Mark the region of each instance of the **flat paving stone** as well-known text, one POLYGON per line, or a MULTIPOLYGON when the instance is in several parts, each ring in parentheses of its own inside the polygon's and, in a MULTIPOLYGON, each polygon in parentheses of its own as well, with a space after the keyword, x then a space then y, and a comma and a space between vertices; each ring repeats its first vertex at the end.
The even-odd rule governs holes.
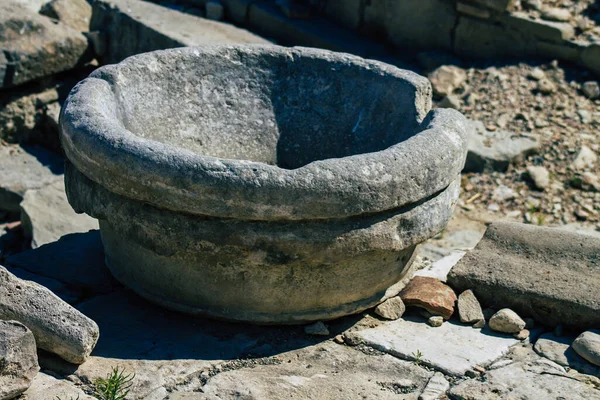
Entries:
POLYGON ((372 347, 404 359, 414 360, 417 352, 423 354, 420 358, 422 363, 450 375, 461 376, 476 365, 483 366, 491 363, 506 353, 512 345, 520 342, 511 336, 497 334, 487 329, 480 330, 451 321, 445 323, 440 327, 431 327, 421 320, 411 319, 387 322, 373 329, 368 329, 348 334, 352 341, 360 341, 372 347))
POLYGON ((600 391, 566 373, 564 368, 555 363, 537 356, 532 351, 524 361, 512 362, 507 365, 486 372, 484 381, 469 379, 453 387, 449 392, 452 399, 471 400, 493 400, 516 399, 539 400, 559 399, 570 400, 600 400, 600 391))

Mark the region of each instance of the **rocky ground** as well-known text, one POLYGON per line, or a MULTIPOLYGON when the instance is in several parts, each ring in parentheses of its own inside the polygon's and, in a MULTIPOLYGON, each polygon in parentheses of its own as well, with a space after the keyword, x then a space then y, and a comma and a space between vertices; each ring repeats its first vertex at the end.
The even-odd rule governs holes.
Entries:
MULTIPOLYGON (((597 265, 598 244, 589 237, 600 233, 600 137, 600 89, 597 75, 565 63, 524 60, 488 63, 474 62, 434 51, 401 60, 432 79, 436 106, 457 108, 474 122, 473 141, 462 183, 463 190, 453 218, 446 230, 420 247, 417 276, 401 295, 366 313, 310 326, 260 327, 196 319, 160 309, 129 292, 114 280, 106 268, 96 220, 72 212, 64 193, 62 157, 56 137, 59 109, 72 85, 95 68, 105 53, 97 36, 87 32, 92 13, 85 0, 15 1, 28 7, 29 12, 0 9, 0 34, 3 47, 16 42, 14 34, 33 36, 12 52, 30 62, 26 67, 5 76, 0 87, 0 262, 7 270, 0 268, 0 319, 17 319, 25 324, 0 322, 0 399, 56 400, 101 398, 99 381, 117 368, 134 376, 127 399, 269 399, 273 398, 324 399, 440 399, 600 399, 600 349, 599 316, 597 265), (546 230, 526 230, 546 226, 562 226, 585 234, 526 243, 527 256, 513 250, 527 238, 552 237, 546 230), (528 224, 516 232, 488 229, 490 236, 480 241, 490 222, 505 219, 528 224), (51 311, 59 309, 70 322, 56 323, 51 311), (70 55, 55 60, 57 51, 70 55), (590 309, 575 312, 584 302, 590 309)), ((515 6, 536 18, 571 22, 579 38, 594 42, 600 35, 596 1, 523 0, 515 6)), ((213 40, 255 40, 249 33, 220 25, 213 40)), ((188 13, 219 19, 224 17, 222 4, 215 2, 211 7, 192 7, 188 13)), ((139 14, 136 18, 156 30, 176 28, 159 19, 147 22, 139 14)), ((186 26, 203 26, 203 20, 185 17, 186 26)))

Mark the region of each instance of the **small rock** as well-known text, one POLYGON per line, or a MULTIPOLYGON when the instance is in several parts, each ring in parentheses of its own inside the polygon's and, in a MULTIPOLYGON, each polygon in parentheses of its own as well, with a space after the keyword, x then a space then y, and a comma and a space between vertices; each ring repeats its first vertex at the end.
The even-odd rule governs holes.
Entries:
POLYGON ((504 308, 495 313, 489 320, 489 327, 493 330, 498 332, 511 333, 517 333, 521 331, 525 326, 525 322, 515 312, 508 308, 504 308))
POLYGON ((429 325, 433 327, 441 327, 444 321, 443 317, 439 316, 431 316, 428 320, 429 325))
POLYGON ((542 0, 523 0, 522 3, 526 8, 533 10, 537 10, 537 11, 541 10, 542 6, 542 0))
POLYGON ((583 83, 582 90, 583 94, 589 99, 593 100, 599 98, 600 96, 600 86, 598 82, 596 81, 588 81, 583 83))
POLYGON ((523 329, 517 333, 513 335, 516 339, 520 340, 524 340, 528 338, 529 338, 530 332, 530 331, 526 329, 523 329))
POLYGON ((343 335, 339 334, 334 337, 334 342, 340 344, 344 344, 344 339, 343 335))
POLYGON ((27 327, 16 321, 4 321, 0 320, 0 399, 12 399, 18 396, 29 388, 39 369, 35 340, 33 334, 27 327))
POLYGON ((572 345, 572 346, 576 353, 591 363, 595 365, 600 366, 600 330, 591 330, 584 332, 576 338, 572 345))
POLYGON ((571 346, 574 338, 562 337, 558 337, 550 333, 545 333, 537 340, 534 346, 534 350, 540 355, 549 359, 564 367, 572 367, 577 363, 581 364, 582 358, 574 352, 571 346))
POLYGON ((542 190, 546 189, 550 183, 550 175, 547 169, 541 166, 527 166, 527 173, 529 177, 532 181, 537 189, 542 190))
POLYGON ((497 202, 501 203, 515 198, 516 197, 516 193, 510 188, 504 185, 499 185, 499 186, 495 188, 492 195, 492 199, 497 202))
POLYGON ((455 293, 449 286, 434 278, 417 276, 410 281, 400 294, 400 296, 406 306, 415 306, 423 308, 434 315, 439 315, 447 319, 451 317, 454 311, 454 305, 457 299, 455 293))
POLYGON ((546 20, 552 21, 565 22, 569 21, 572 17, 570 11, 562 8, 549 7, 543 9, 541 13, 541 17, 546 20))
POLYGON ((324 336, 325 336, 329 335, 329 331, 327 327, 323 322, 319 321, 315 323, 310 325, 306 325, 304 328, 304 332, 309 335, 324 336))
POLYGON ((47 289, 33 282, 19 279, 0 265, 0 319, 13 319, 22 323, 30 329, 35 337, 37 347, 56 354, 70 363, 80 364, 85 361, 95 346, 99 335, 99 330, 96 323, 63 301, 47 289))
POLYGON ((528 76, 533 79, 538 81, 543 79, 546 78, 545 72, 540 68, 538 66, 530 71, 528 76))
POLYGON ((215 20, 219 21, 223 19, 224 15, 224 8, 220 1, 208 1, 205 6, 206 8, 206 18, 208 19, 215 20))
POLYGON ((597 160, 597 155, 593 150, 586 146, 582 146, 580 150, 571 165, 572 169, 579 170, 587 168, 592 168, 595 164, 597 160))
POLYGON ((446 108, 459 109, 461 104, 460 100, 457 96, 449 94, 450 95, 448 95, 442 99, 438 105, 438 107, 442 108, 446 108))
POLYGON ((581 180, 585 187, 600 192, 600 179, 596 174, 589 172, 584 172, 581 176, 581 180))
POLYGON ((542 78, 544 79, 539 80, 537 86, 538 91, 544 94, 551 94, 555 92, 556 91, 556 87, 554 83, 548 79, 546 78, 542 78))
POLYGON ((418 400, 435 400, 439 399, 449 390, 450 386, 444 375, 440 372, 436 372, 430 379, 423 391, 418 398, 418 400))
POLYGON ((456 66, 450 65, 443 65, 436 69, 427 76, 431 82, 434 93, 441 97, 449 95, 456 89, 463 85, 467 78, 465 70, 456 66))
POLYGON ((399 318, 404 314, 405 310, 405 306, 403 302, 400 297, 396 296, 385 301, 377 306, 374 311, 376 314, 383 318, 391 320, 395 320, 399 318))
POLYGON ((474 294, 471 290, 465 290, 458 296, 458 300, 457 304, 460 321, 469 324, 480 323, 482 320, 485 324, 485 320, 481 306, 479 302, 474 294))
POLYGON ((487 209, 492 212, 496 212, 500 211, 500 207, 499 205, 495 203, 492 203, 488 205, 487 209))

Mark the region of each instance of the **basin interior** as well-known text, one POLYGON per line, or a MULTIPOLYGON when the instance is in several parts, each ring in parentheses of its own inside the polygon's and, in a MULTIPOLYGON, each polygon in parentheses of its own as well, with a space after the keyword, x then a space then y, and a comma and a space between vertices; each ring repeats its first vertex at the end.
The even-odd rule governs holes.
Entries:
POLYGON ((130 59, 119 67, 117 77, 113 82, 121 122, 125 128, 135 135, 185 149, 203 155, 260 162, 288 169, 298 168, 313 161, 379 151, 409 138, 419 130, 420 114, 415 106, 415 89, 413 84, 367 63, 356 63, 346 56, 325 57, 307 52, 284 50, 260 51, 228 48, 210 52, 190 51, 153 53, 135 60, 130 59))

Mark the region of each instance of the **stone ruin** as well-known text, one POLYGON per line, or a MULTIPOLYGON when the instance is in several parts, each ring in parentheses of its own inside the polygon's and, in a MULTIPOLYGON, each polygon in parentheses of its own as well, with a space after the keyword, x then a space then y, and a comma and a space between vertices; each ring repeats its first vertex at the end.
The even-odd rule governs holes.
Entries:
MULTIPOLYGON (((545 134, 519 133, 468 119, 453 109, 469 100, 465 81, 474 82, 473 71, 460 68, 455 56, 550 56, 598 72, 596 27, 583 27, 592 17, 566 19, 564 9, 524 1, 484 0, 366 1, 162 1, 160 5, 138 0, 11 0, 0 5, 0 136, 5 142, 0 147, 0 210, 4 232, 0 241, 0 400, 103 399, 101 380, 116 371, 132 378, 121 387, 126 399, 335 399, 339 398, 424 399, 600 399, 600 280, 598 276, 600 241, 590 234, 512 222, 463 219, 481 199, 465 194, 478 176, 511 175, 524 158, 537 164, 545 134), (391 48, 415 48, 433 86, 391 48), (275 46, 272 42, 333 50, 275 46)), ((573 154, 578 190, 600 191, 594 176, 598 147, 591 144, 573 154)), ((563 96, 567 85, 552 88, 551 68, 530 70, 536 96, 563 96)), ((531 186, 542 193, 557 182, 542 166, 526 166, 531 186)), ((496 183, 488 210, 523 194, 496 183)), ((573 198, 578 216, 593 224, 596 204, 573 198)), ((590 80, 581 88, 590 102, 600 97, 597 82, 590 80)), ((582 119, 595 120, 581 109, 582 119)))

